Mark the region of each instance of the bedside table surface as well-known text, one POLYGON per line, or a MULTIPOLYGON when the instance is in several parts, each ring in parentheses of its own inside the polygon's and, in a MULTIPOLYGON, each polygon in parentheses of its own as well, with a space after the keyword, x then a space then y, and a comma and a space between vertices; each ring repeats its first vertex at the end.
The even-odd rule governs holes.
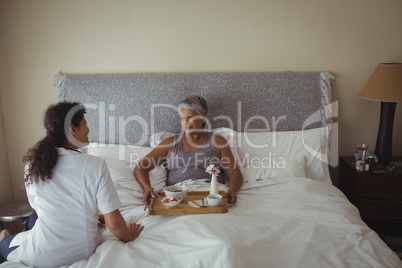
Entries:
MULTIPOLYGON (((396 166, 393 171, 392 173, 375 173, 370 171, 360 172, 357 173, 371 173, 375 175, 383 175, 381 174, 389 175, 391 174, 402 175, 402 167, 396 166)), ((343 160, 349 164, 347 165, 349 165, 355 169, 355 157, 353 156, 347 156, 343 157, 340 157, 341 160, 343 160)), ((395 156, 392 158, 392 162, 402 162, 402 156, 395 156)))
MULTIPOLYGON (((354 157, 340 157, 339 187, 349 200, 353 204, 359 209, 362 219, 371 227, 376 231, 383 234, 395 234, 402 235, 402 208, 402 167, 395 167, 392 173, 375 173, 371 171, 366 171, 360 172, 356 170, 354 157)), ((402 157, 393 157, 394 162, 402 161, 402 157)))
POLYGON ((33 211, 33 209, 32 209, 27 201, 21 201, 17 200, 8 203, 0 207, 0 221, 3 222, 7 222, 14 221, 27 218, 33 211))

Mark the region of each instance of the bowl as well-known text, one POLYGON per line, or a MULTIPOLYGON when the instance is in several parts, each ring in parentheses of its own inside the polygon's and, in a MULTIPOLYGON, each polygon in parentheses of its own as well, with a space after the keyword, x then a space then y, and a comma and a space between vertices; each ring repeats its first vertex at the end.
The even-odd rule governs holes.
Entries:
POLYGON ((170 186, 165 189, 165 196, 169 198, 175 198, 179 199, 184 200, 187 195, 187 187, 183 186, 179 186, 173 185, 175 186, 170 186))
POLYGON ((182 202, 182 199, 172 198, 166 197, 161 199, 161 203, 165 206, 166 209, 170 209, 175 208, 182 202), (171 199, 174 199, 178 201, 174 201, 171 199))

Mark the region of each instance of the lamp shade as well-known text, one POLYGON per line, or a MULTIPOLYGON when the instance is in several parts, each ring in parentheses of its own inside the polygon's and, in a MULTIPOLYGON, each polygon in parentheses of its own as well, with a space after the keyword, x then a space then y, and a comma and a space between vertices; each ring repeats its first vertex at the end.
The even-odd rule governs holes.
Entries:
POLYGON ((359 94, 359 97, 366 99, 379 101, 386 102, 395 102, 402 101, 402 63, 379 63, 376 68, 363 88, 359 94))

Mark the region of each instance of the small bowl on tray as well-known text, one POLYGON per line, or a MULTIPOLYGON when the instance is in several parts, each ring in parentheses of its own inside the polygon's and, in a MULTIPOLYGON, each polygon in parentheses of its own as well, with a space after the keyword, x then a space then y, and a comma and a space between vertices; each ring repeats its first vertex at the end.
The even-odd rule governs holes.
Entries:
POLYGON ((170 209, 175 208, 182 202, 182 199, 174 198, 165 197, 160 200, 163 205, 164 205, 166 209, 170 209))
POLYGON ((183 186, 175 185, 171 186, 167 186, 169 187, 165 188, 165 196, 169 198, 174 198, 184 200, 187 195, 187 187, 183 186))

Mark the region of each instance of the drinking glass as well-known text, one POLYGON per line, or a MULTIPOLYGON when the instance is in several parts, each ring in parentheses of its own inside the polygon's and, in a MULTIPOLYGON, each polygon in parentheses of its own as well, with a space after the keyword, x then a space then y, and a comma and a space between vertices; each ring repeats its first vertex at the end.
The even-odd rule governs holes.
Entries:
POLYGON ((366 159, 367 153, 369 146, 366 144, 355 144, 355 161, 365 161, 366 159))

